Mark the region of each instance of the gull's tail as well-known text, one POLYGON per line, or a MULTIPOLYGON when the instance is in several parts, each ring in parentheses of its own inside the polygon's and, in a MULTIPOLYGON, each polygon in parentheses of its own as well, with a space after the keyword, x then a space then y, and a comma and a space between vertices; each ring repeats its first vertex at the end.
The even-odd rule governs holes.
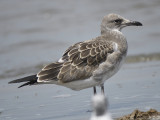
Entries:
POLYGON ((30 76, 29 76, 22 78, 14 80, 9 82, 10 85, 10 83, 14 83, 27 82, 18 87, 19 88, 23 87, 23 86, 36 84, 37 82, 38 77, 36 75, 32 75, 30 76))

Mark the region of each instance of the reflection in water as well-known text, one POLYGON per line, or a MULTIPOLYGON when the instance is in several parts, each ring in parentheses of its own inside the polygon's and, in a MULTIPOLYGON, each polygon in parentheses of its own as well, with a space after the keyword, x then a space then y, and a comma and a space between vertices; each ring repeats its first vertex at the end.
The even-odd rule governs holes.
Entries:
POLYGON ((102 94, 98 94, 94 96, 93 95, 92 102, 93 112, 91 117, 90 120, 112 120, 111 116, 108 111, 107 108, 108 110, 108 102, 106 97, 104 97, 106 96, 102 94))

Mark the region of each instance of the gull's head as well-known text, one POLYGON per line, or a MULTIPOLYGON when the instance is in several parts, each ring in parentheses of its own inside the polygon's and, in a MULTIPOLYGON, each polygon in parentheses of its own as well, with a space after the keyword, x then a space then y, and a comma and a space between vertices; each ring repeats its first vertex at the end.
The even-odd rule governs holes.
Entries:
POLYGON ((119 15, 115 14, 110 14, 106 16, 104 16, 104 17, 101 24, 101 32, 105 32, 107 30, 116 30, 121 31, 121 29, 127 26, 142 26, 142 23, 141 23, 137 21, 132 21, 124 18, 119 15))

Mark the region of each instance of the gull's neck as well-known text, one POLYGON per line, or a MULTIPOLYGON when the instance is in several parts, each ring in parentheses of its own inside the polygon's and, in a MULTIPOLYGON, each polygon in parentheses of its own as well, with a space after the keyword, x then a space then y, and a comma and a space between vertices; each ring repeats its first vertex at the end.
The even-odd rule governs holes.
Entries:
POLYGON ((112 29, 105 27, 101 27, 101 35, 105 35, 107 33, 111 33, 122 34, 121 29, 117 28, 112 29))
POLYGON ((125 37, 119 29, 115 29, 105 28, 106 27, 103 28, 102 26, 101 31, 101 35, 103 36, 107 36, 106 39, 108 41, 116 42, 118 44, 119 48, 119 49, 122 53, 126 54, 127 50, 128 47, 127 42, 125 37), (111 39, 108 39, 108 35, 110 38, 111 39))

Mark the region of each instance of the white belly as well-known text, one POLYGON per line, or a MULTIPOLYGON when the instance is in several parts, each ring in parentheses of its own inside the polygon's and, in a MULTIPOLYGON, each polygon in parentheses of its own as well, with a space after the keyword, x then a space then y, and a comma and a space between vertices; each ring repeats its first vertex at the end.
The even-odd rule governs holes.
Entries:
POLYGON ((92 77, 88 78, 90 79, 80 80, 78 80, 66 83, 58 84, 66 87, 67 87, 73 90, 77 90, 75 91, 81 90, 87 88, 88 88, 99 85, 99 82, 96 81, 92 79, 92 77))

